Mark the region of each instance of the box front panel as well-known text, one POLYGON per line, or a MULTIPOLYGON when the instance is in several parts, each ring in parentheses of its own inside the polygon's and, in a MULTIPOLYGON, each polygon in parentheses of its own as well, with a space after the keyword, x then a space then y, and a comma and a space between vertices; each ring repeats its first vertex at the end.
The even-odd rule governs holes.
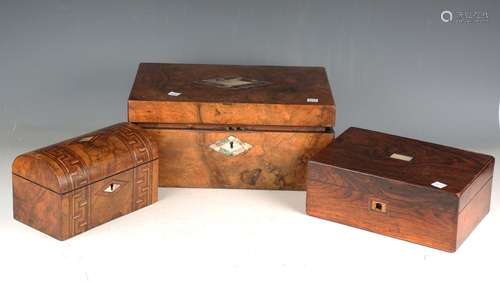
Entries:
POLYGON ((63 215, 62 217, 63 221, 64 239, 72 237, 86 231, 91 228, 107 222, 153 203, 157 201, 157 160, 156 160, 125 171, 92 184, 88 187, 71 192, 64 195, 61 207, 63 215))
POLYGON ((147 123, 175 123, 194 124, 198 123, 209 124, 225 124, 229 125, 234 124, 259 125, 294 126, 334 126, 335 122, 335 106, 292 105, 243 103, 239 104, 221 103, 212 103, 160 102, 130 100, 128 103, 128 119, 130 122, 147 123))
POLYGON ((244 131, 195 130, 183 129, 147 129, 158 144, 160 152, 159 167, 159 186, 176 187, 200 187, 301 190, 305 190, 305 176, 307 162, 311 156, 323 148, 334 139, 334 133, 302 132, 244 131))
POLYGON ((437 191, 426 190, 399 182, 362 174, 316 163, 310 163, 307 187, 307 200, 306 209, 308 214, 314 216, 394 237, 416 243, 448 251, 454 251, 456 246, 457 213, 458 199, 450 194, 437 191))
POLYGON ((129 170, 112 177, 102 180, 91 185, 91 227, 96 226, 128 213, 130 213, 133 209, 134 170, 129 170))

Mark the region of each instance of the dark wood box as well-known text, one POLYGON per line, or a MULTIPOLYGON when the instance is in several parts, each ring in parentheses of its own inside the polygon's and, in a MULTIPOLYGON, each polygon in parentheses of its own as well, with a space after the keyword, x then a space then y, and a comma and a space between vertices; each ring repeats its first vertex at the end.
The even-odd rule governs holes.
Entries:
POLYGON ((335 104, 325 70, 320 67, 296 67, 172 64, 142 63, 139 67, 128 102, 128 120, 145 128, 159 145, 159 186, 180 187, 204 187, 305 190, 305 173, 308 159, 334 139, 335 104))
POLYGON ((358 128, 349 128, 332 143, 309 161, 307 184, 307 214, 435 248, 451 252, 456 250, 489 211, 494 160, 491 156, 358 128))
POLYGON ((158 185, 158 149, 141 128, 130 123, 121 123, 18 156, 12 166, 13 180, 14 218, 59 240, 64 240, 110 220, 151 204, 157 201, 158 185))

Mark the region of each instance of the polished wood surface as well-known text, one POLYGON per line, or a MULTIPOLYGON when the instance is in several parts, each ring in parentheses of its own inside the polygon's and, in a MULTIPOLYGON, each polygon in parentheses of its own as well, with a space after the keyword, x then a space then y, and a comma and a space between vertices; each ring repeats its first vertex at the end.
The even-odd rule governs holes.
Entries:
MULTIPOLYGON (((488 178, 490 179, 483 185, 481 187, 478 192, 468 204, 461 211, 458 216, 457 237, 457 248, 461 245, 483 218, 488 214, 490 207, 492 184, 492 178, 488 178)), ((481 184, 476 184, 479 186, 481 184)))
POLYGON ((13 189, 13 200, 14 218, 36 229, 61 240, 63 239, 62 228, 62 222, 61 209, 57 208, 62 204, 61 195, 40 186, 30 181, 16 175, 12 175, 13 189))
POLYGON ((153 133, 155 140, 159 145, 160 153, 159 184, 163 186, 184 187, 211 187, 304 190, 306 162, 313 153, 317 152, 333 139, 332 127, 335 123, 335 104, 326 73, 323 67, 303 67, 179 64, 142 63, 139 67, 128 101, 128 119, 153 133), (238 156, 227 157, 209 149, 210 145, 232 134, 254 146, 249 152, 238 156), (219 85, 220 80, 224 82, 223 86, 219 85))
POLYGON ((310 104, 306 102, 308 97, 319 98, 318 105, 335 105, 324 67, 265 66, 237 65, 180 64, 156 63, 140 63, 129 100, 184 102, 241 103, 270 104, 310 104), (200 84, 195 82, 216 77, 243 77, 268 82, 268 85, 242 89, 225 89, 200 84), (183 94, 177 97, 166 95, 170 91, 179 92, 183 94))
POLYGON ((166 64, 145 63, 140 65, 136 77, 128 102, 128 116, 130 122, 145 123, 180 123, 213 124, 275 125, 292 126, 314 126, 333 127, 335 122, 335 105, 329 83, 324 68, 318 67, 243 66, 225 65, 166 64), (200 81, 217 77, 240 77, 267 82, 266 85, 246 88, 226 89, 198 83, 200 81), (177 96, 169 96, 170 92, 181 93, 177 96))
POLYGON ((127 123, 122 123, 22 155, 14 160, 13 171, 14 218, 59 240, 64 240, 118 217, 144 207, 157 201, 158 173, 158 147, 141 128, 127 123))
POLYGON ((92 132, 46 147, 23 154, 17 157, 12 166, 12 172, 26 179, 31 180, 44 187, 59 193, 64 193, 87 185, 116 173, 127 170, 152 160, 158 158, 158 149, 144 133, 141 127, 128 123, 120 123, 115 125, 92 132))
POLYGON ((493 161, 493 157, 446 146, 430 143, 369 130, 351 127, 337 138, 334 146, 330 146, 314 157, 314 161, 380 177, 392 179, 426 187, 430 187, 431 182, 439 181, 447 184, 443 191, 460 194, 465 192, 467 185, 471 182, 486 168, 488 163, 493 161), (412 157, 411 161, 407 162, 389 157, 394 153, 412 157))
POLYGON ((349 128, 330 145, 312 158, 308 166, 306 211, 310 215, 447 251, 454 252, 489 211, 494 159, 490 156, 382 133, 356 128, 349 128), (413 157, 410 161, 391 158, 394 153, 413 157), (447 187, 439 189, 430 185, 435 181, 446 183, 447 187))
POLYGON ((331 106, 289 105, 238 104, 194 103, 188 103, 137 101, 129 100, 128 109, 128 121, 136 123, 183 123, 206 124, 226 124, 230 125, 234 124, 255 125, 295 126, 328 127, 333 125, 335 117, 335 112, 331 106))
POLYGON ((266 189, 305 190, 305 171, 308 159, 331 142, 334 136, 333 132, 289 132, 267 131, 242 131, 167 129, 148 128, 147 130, 159 146, 159 169, 160 173, 159 180, 160 186, 175 187, 206 187, 229 188, 266 189), (234 136, 244 142, 252 145, 251 149, 244 153, 234 156, 227 156, 211 149, 210 145, 228 136, 234 136))

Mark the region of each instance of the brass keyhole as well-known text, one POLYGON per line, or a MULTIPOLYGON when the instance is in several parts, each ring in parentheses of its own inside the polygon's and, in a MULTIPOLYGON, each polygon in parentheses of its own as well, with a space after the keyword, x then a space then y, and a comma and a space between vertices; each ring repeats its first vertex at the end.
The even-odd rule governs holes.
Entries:
POLYGON ((230 141, 229 145, 230 143, 230 148, 233 149, 234 145, 234 143, 235 142, 231 141, 230 141))

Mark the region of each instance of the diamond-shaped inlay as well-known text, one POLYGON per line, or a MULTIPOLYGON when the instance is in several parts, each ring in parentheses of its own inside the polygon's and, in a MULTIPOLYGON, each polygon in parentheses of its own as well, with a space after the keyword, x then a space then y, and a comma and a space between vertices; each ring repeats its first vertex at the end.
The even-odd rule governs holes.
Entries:
POLYGON ((254 87, 263 86, 270 84, 269 82, 252 79, 245 78, 236 76, 229 77, 220 77, 207 79, 195 82, 195 83, 227 89, 245 89, 254 87))
POLYGON ((120 186, 120 184, 116 183, 112 183, 104 189, 104 192, 111 193, 117 190, 120 186))
POLYGON ((89 142, 95 138, 95 136, 87 136, 82 138, 81 138, 77 141, 80 142, 89 142))
POLYGON ((215 151, 223 154, 226 156, 235 156, 245 152, 251 149, 252 145, 249 144, 244 142, 233 136, 229 136, 224 139, 219 141, 218 141, 210 146, 211 149, 215 151))

